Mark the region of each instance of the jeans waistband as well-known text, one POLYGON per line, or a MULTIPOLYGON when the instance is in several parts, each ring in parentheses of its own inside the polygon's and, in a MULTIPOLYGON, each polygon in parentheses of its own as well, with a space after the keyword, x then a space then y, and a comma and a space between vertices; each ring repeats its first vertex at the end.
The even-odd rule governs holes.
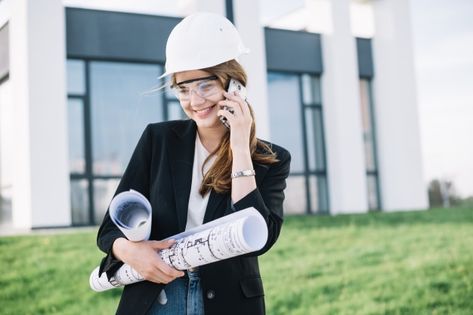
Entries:
POLYGON ((192 268, 187 270, 186 273, 189 279, 192 280, 198 280, 199 278, 199 269, 197 266, 196 268, 192 268))

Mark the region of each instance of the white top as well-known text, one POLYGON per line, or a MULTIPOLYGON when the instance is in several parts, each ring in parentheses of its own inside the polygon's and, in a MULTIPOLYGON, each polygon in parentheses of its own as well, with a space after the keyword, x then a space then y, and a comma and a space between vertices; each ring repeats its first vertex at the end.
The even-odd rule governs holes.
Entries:
MULTIPOLYGON (((192 176, 192 181, 189 200, 188 208, 187 221, 185 230, 188 230, 194 227, 201 225, 203 221, 210 194, 209 191, 203 198, 200 194, 199 191, 203 178, 202 166, 205 160, 210 154, 205 148, 201 142, 198 133, 196 136, 194 158, 192 176)), ((216 156, 213 156, 206 164, 204 168, 204 173, 207 173, 215 160, 216 156)))

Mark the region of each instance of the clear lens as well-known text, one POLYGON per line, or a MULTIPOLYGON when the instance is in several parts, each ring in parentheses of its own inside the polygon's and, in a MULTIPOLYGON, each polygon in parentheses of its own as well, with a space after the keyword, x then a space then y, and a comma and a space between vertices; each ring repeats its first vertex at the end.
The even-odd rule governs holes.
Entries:
POLYGON ((220 87, 217 80, 205 80, 194 83, 196 84, 183 85, 177 86, 172 88, 173 92, 180 101, 186 101, 190 100, 191 93, 196 93, 199 97, 203 98, 207 98, 213 95, 218 92, 220 87))

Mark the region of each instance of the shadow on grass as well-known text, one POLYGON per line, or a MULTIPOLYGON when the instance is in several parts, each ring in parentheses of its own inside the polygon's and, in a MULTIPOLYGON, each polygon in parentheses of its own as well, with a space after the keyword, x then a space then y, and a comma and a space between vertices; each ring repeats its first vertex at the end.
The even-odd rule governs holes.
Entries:
POLYGON ((403 225, 437 224, 456 223, 473 223, 473 208, 451 208, 449 209, 432 209, 421 211, 395 212, 373 212, 362 214, 344 214, 332 216, 326 215, 298 215, 286 216, 285 221, 293 227, 302 229, 307 228, 311 229, 315 227, 326 228, 336 228, 350 226, 377 226, 386 225, 390 226, 403 225))

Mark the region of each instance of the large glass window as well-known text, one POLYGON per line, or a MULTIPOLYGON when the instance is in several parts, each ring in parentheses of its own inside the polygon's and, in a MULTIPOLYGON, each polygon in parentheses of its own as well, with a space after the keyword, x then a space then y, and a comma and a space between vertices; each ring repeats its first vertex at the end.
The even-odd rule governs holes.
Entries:
POLYGON ((71 173, 85 173, 85 158, 84 127, 84 101, 80 98, 69 98, 68 103, 68 118, 69 138, 69 168, 71 173))
POLYGON ((70 178, 71 206, 72 225, 86 225, 91 223, 90 216, 91 210, 89 200, 89 181, 90 177, 88 176, 86 160, 86 124, 87 108, 85 104, 87 99, 86 88, 85 62, 81 60, 67 60, 67 67, 68 115, 68 138, 70 178))
POLYGON ((71 200, 72 222, 73 225, 86 225, 90 224, 89 199, 89 184, 88 180, 84 179, 72 179, 71 182, 71 200))
POLYGON ((376 153, 376 143, 373 112, 373 105, 371 89, 371 81, 367 79, 360 79, 361 111, 362 116, 363 134, 365 158, 365 164, 367 180, 368 204, 370 210, 378 210, 381 208, 380 197, 379 180, 376 153))
POLYGON ((109 62, 91 62, 90 67, 90 76, 91 88, 90 92, 93 164, 93 172, 97 175, 116 175, 121 176, 128 162, 132 152, 145 126, 149 123, 163 120, 161 100, 161 95, 157 93, 151 94, 146 93, 157 83, 157 76, 160 72, 160 67, 156 65, 132 64, 109 62))
POLYGON ((119 178, 115 179, 98 179, 94 180, 94 185, 93 190, 94 188, 94 221, 98 223, 101 222, 104 216, 113 195, 119 183, 119 178))
POLYGON ((11 99, 10 88, 10 80, 0 80, 0 226, 8 226, 12 224, 12 205, 13 183, 14 149, 14 137, 10 136, 14 134, 14 110, 13 103, 11 99))
POLYGON ((162 92, 150 93, 159 83, 157 78, 162 71, 161 65, 134 63, 76 60, 71 59, 67 61, 68 93, 69 147, 71 182, 71 195, 72 217, 73 225, 87 225, 100 223, 141 134, 148 123, 163 121, 168 117, 168 109, 163 105, 167 99, 162 92))
POLYGON ((300 94, 299 79, 298 75, 292 75, 270 72, 268 75, 268 84, 269 106, 271 129, 271 139, 276 143, 281 145, 291 152, 292 157, 291 166, 292 173, 304 173, 304 152, 303 137, 301 125, 302 113, 300 94))
POLYGON ((67 90, 69 95, 84 95, 86 90, 85 85, 85 62, 81 60, 67 60, 67 90))
POLYGON ((271 128, 271 140, 281 145, 290 151, 292 156, 291 169, 286 195, 285 208, 288 213, 322 213, 328 211, 328 202, 323 124, 322 108, 320 90, 320 81, 317 76, 306 74, 294 74, 275 72, 268 72, 268 87, 271 128))

